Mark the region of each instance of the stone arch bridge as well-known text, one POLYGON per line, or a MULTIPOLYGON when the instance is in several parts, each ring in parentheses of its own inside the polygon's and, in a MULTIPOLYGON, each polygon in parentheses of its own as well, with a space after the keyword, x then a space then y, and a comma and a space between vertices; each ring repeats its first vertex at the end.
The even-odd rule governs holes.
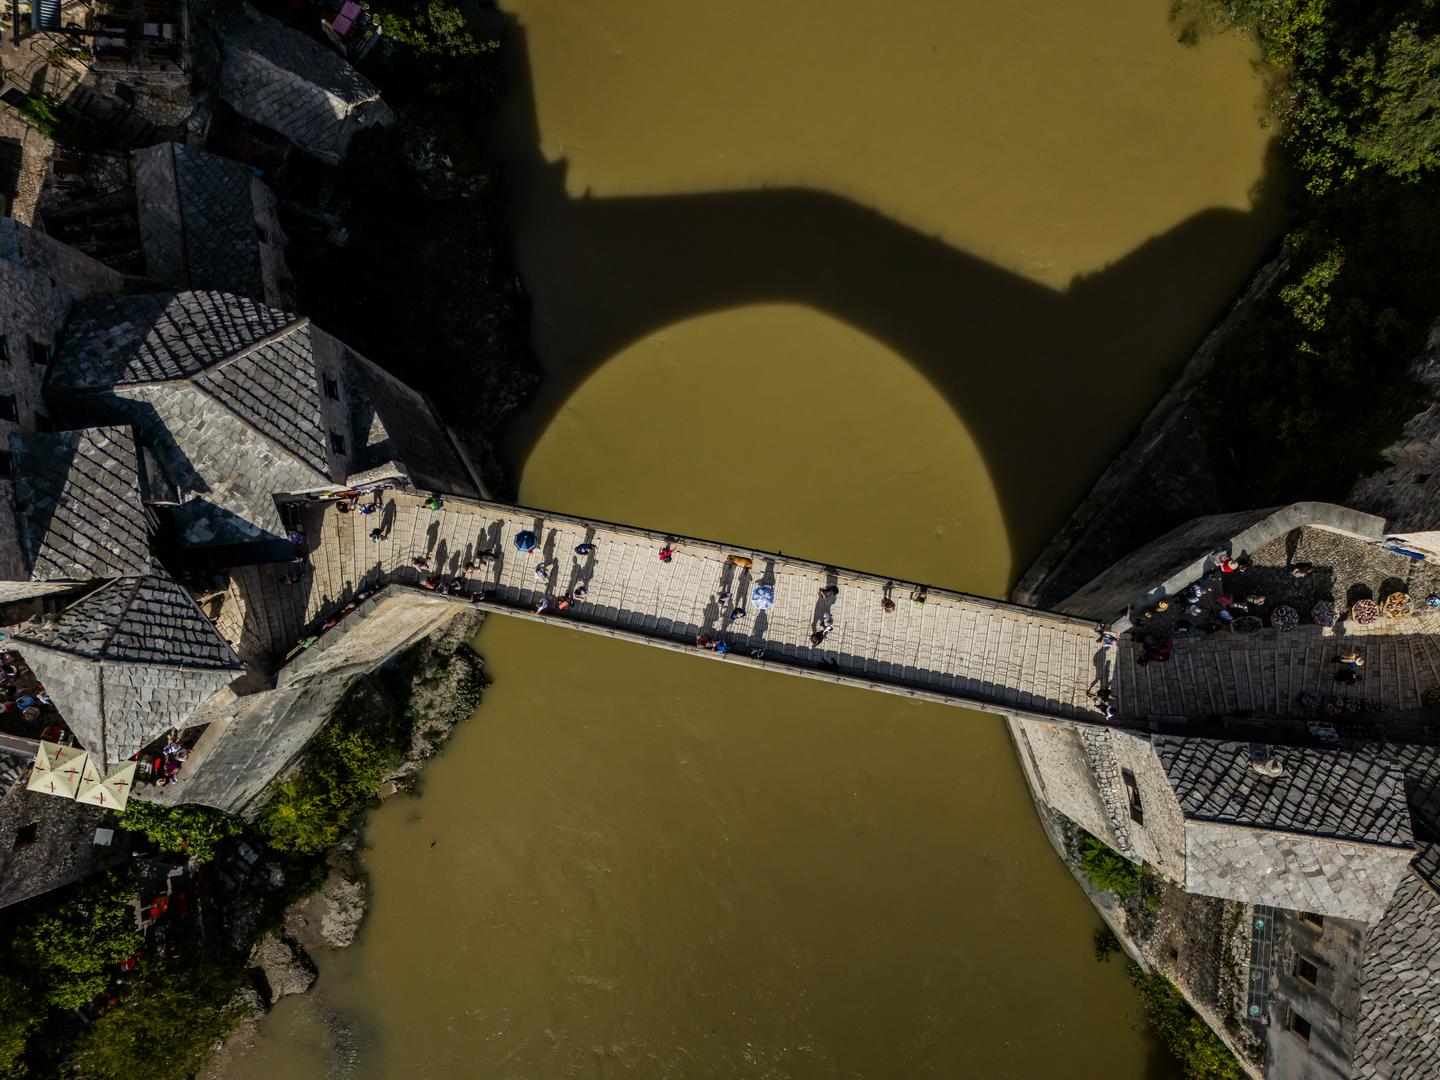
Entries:
MULTIPOLYGON (((1096 620, 930 587, 923 603, 911 602, 916 583, 749 548, 485 501, 450 498, 433 511, 422 495, 388 492, 382 514, 341 513, 334 501, 296 504, 310 547, 310 563, 296 581, 292 565, 248 567, 234 574, 217 623, 247 664, 271 668, 301 641, 337 618, 363 592, 421 589, 432 574, 450 577, 484 551, 495 553, 484 569, 467 574, 463 595, 443 597, 453 603, 742 665, 1011 716, 1175 733, 1245 737, 1248 724, 1268 742, 1310 742, 1313 734, 1299 700, 1302 692, 1360 694, 1392 711, 1390 738, 1428 740, 1429 725, 1420 718, 1425 690, 1440 683, 1440 647, 1418 618, 1408 634, 1378 629, 1350 640, 1370 658, 1369 676, 1362 688, 1338 687, 1330 680, 1335 644, 1318 626, 1252 635, 1220 634, 1183 641, 1167 664, 1138 665, 1130 639, 1104 650, 1096 620), (1117 692, 1118 710, 1107 722, 1089 695, 1103 684, 1117 692), (772 587, 773 608, 758 611, 750 598, 757 585, 772 587), (522 554, 512 542, 525 529, 538 535, 538 550, 522 554), (724 653, 696 645, 700 637, 726 642, 724 653), (818 645, 812 642, 827 615, 834 628, 818 645), (669 563, 658 557, 667 545, 675 551, 669 563), (544 581, 534 571, 543 563, 551 571, 544 581), (560 600, 584 591, 562 610, 560 600)), ((1313 519, 1315 503, 1265 517, 1241 540, 1313 519)), ((1371 533, 1356 538, 1374 543, 1384 525, 1378 519, 1330 508, 1348 516, 1339 524, 1371 533)), ((1179 570, 1179 578, 1200 572, 1204 559, 1179 570)))

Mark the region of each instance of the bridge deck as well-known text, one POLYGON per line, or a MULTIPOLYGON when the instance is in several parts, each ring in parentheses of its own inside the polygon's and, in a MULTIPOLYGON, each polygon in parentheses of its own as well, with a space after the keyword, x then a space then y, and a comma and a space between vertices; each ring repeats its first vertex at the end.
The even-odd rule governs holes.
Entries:
POLYGON ((487 609, 531 614, 543 596, 553 603, 543 620, 715 656, 695 646, 699 634, 726 641, 733 657, 750 664, 754 650, 764 667, 814 676, 828 672, 885 689, 977 707, 1062 718, 1099 719, 1085 697, 1101 662, 1093 623, 933 588, 925 604, 910 604, 911 583, 893 583, 894 612, 882 610, 887 579, 771 554, 685 538, 674 541, 675 555, 668 564, 658 558, 665 534, 493 504, 448 499, 440 512, 428 511, 419 497, 395 493, 382 514, 338 513, 333 503, 312 504, 305 517, 312 556, 298 584, 281 581, 296 566, 254 567, 235 574, 217 623, 247 661, 287 651, 308 630, 347 603, 360 589, 385 583, 416 584, 431 572, 452 574, 483 550, 496 553, 486 570, 469 575, 468 585, 488 592, 487 609), (770 611, 755 610, 749 596, 758 583, 772 586, 776 602, 770 611), (540 551, 526 555, 513 548, 514 535, 527 528, 540 536, 540 551), (810 640, 826 612, 835 629, 817 648, 810 640), (554 602, 583 585, 587 594, 562 613, 554 602), (535 569, 542 561, 553 569, 548 582, 537 579, 535 569), (418 571, 410 563, 420 554, 429 558, 430 570, 418 571), (593 556, 576 555, 575 546, 588 542, 597 547, 593 556), (368 533, 383 523, 387 538, 372 543, 368 533), (731 554, 751 558, 749 570, 728 561, 731 554), (832 601, 819 594, 830 583, 840 590, 832 601), (748 614, 732 622, 731 611, 742 605, 748 614))

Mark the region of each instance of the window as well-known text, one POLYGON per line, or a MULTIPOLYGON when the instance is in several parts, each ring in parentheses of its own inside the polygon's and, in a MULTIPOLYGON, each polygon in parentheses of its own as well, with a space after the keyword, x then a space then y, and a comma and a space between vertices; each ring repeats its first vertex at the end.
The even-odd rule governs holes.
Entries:
POLYGON ((1303 922, 1318 930, 1323 928, 1323 916, 1310 912, 1301 912, 1300 916, 1303 922))
POLYGON ((1286 1028, 1302 1040, 1308 1043, 1311 1032, 1311 1024, 1292 1009, 1287 1009, 1286 1028))
POLYGON ((336 380, 327 375, 322 377, 325 395, 333 400, 339 400, 338 384, 336 380))
POLYGON ((0 335, 0 363, 9 366, 11 363, 8 344, 8 338, 4 335, 0 335))
POLYGON ((332 430, 330 434, 330 441, 332 450, 336 453, 341 454, 345 454, 345 439, 341 434, 332 430))
POLYGON ((17 848, 34 844, 38 839, 39 822, 32 822, 18 828, 15 833, 13 846, 17 848))
POLYGON ((12 421, 13 422, 18 421, 18 412, 15 395, 0 395, 0 419, 12 421))
POLYGON ((1297 978, 1313 986, 1317 985, 1318 979, 1318 966, 1312 962, 1297 954, 1294 965, 1293 972, 1297 978))
POLYGON ((1129 816, 1133 822, 1140 825, 1144 824, 1143 809, 1136 779, 1132 771, 1127 769, 1122 769, 1122 778, 1128 793, 1129 805, 1129 816))
POLYGON ((30 345, 30 355, 31 363, 37 366, 49 365, 51 357, 51 347, 47 344, 31 340, 30 345))
POLYGON ((0 477, 8 478, 13 476, 12 453, 9 451, 0 451, 0 477))

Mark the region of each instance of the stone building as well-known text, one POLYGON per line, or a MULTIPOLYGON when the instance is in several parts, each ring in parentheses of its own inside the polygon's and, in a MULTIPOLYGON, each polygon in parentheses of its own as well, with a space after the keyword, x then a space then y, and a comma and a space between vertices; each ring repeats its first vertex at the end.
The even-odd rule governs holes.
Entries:
POLYGON ((426 489, 472 495, 478 488, 428 401, 305 319, 226 292, 191 291, 115 297, 75 304, 46 385, 46 394, 66 421, 132 424, 178 497, 166 513, 179 543, 213 567, 290 559, 294 554, 274 496, 342 488, 361 477, 390 476, 426 489))
POLYGON ((22 557, 15 521, 9 509, 15 499, 10 437, 37 431, 41 425, 49 423, 49 410, 41 390, 70 304, 78 299, 119 294, 125 284, 123 276, 13 219, 0 219, 0 466, 0 580, 27 580, 30 575, 22 557))
POLYGON ((108 768, 127 759, 171 730, 186 728, 199 706, 238 677, 241 667, 231 649, 186 590, 167 576, 157 574, 108 581, 53 616, 29 621, 9 629, 10 640, 50 693, 80 745, 108 768))
POLYGON ((182 290, 216 290, 256 299, 276 309, 293 306, 293 285, 284 261, 285 238, 279 222, 276 198, 267 185, 245 165, 187 145, 170 142, 148 147, 132 154, 136 202, 148 276, 182 290))
POLYGON ((216 89, 218 96, 243 117, 275 131, 321 161, 333 164, 343 159, 354 136, 365 127, 390 124, 394 115, 381 98, 378 88, 331 49, 241 2, 227 7, 219 23, 223 59, 216 89))
MULTIPOLYGON (((1009 726, 1036 799, 1134 862, 1145 863, 1186 892, 1228 900, 1255 942, 1248 974, 1247 1016, 1218 1016, 1220 1021, 1247 1023, 1263 1043, 1266 1080, 1375 1080, 1440 1075, 1440 966, 1429 959, 1440 946, 1440 753, 1421 687, 1440 687, 1430 617, 1384 626, 1346 623, 1338 630, 1310 624, 1288 632, 1294 648, 1259 654, 1230 649, 1231 671, 1205 665, 1212 652, 1201 639, 1153 674, 1131 677, 1137 650, 1112 650, 1111 686, 1125 694, 1162 679, 1170 708, 1179 718, 1147 713, 1149 733, 1013 718, 1009 726), (1340 709, 1349 690, 1329 681, 1335 655, 1349 650, 1372 660, 1354 709, 1340 709), (1364 714, 1368 702, 1390 703, 1380 722, 1364 714), (1174 696, 1216 703, 1191 710, 1174 696), (1315 709, 1323 694, 1333 714, 1315 709)), ((1351 600, 1402 587, 1418 595, 1440 591, 1440 571, 1399 551, 1382 519, 1322 503, 1197 519, 1131 554, 1057 605, 1125 632, 1166 637, 1186 618, 1192 586, 1237 600, 1265 594, 1266 607, 1326 600, 1343 611, 1351 600), (1227 578, 1218 566, 1223 556, 1247 559, 1248 573, 1227 578)))

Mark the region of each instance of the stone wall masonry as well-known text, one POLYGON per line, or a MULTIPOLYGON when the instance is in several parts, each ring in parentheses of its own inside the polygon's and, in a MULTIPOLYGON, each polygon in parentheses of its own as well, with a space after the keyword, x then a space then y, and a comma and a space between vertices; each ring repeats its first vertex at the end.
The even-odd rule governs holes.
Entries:
POLYGON ((1297 502, 1284 507, 1203 517, 1184 524, 1142 548, 1114 562, 1110 568, 1057 605, 1058 610, 1110 624, 1118 633, 1129 629, 1131 613, 1139 606, 1148 606, 1160 598, 1174 596, 1217 565, 1219 555, 1238 557, 1255 551, 1298 528, 1310 526, 1342 532, 1367 542, 1383 539, 1386 524, 1381 518, 1334 504, 1319 502, 1297 502))
POLYGON ((1194 517, 1218 512, 1224 504, 1198 423, 1192 418, 1192 399, 1214 367, 1227 344, 1286 269, 1283 255, 1260 268, 1227 312, 1198 347, 1173 386, 1149 413, 1133 440, 1111 464, 1011 592, 1015 601, 1050 608, 1110 567, 1118 554, 1135 550, 1166 531, 1194 517))
POLYGON ((309 741, 321 729, 356 682, 439 630, 466 608, 420 591, 388 589, 326 635, 285 670, 276 688, 244 697, 222 694, 221 706, 200 718, 210 722, 191 754, 176 784, 138 790, 140 796, 167 803, 199 803, 250 816, 258 811, 263 790, 297 762, 309 741))

